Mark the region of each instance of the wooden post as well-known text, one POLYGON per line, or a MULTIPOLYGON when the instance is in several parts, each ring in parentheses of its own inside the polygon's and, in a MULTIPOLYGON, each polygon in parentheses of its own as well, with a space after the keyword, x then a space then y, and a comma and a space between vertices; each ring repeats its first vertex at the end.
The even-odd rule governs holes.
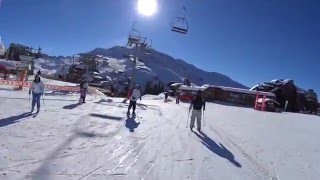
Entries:
POLYGON ((256 95, 254 109, 258 110, 257 109, 258 102, 259 96, 258 91, 256 91, 256 95))
MULTIPOLYGON (((23 69, 24 70, 20 70, 19 75, 19 79, 17 79, 21 82, 25 81, 25 77, 26 77, 27 70, 23 69)), ((22 90, 23 88, 24 87, 20 85, 17 90, 22 90)))
POLYGON ((264 95, 262 100, 261 111, 264 111, 265 109, 265 102, 266 96, 264 95))
POLYGON ((286 112, 288 104, 288 100, 286 100, 284 110, 286 112))

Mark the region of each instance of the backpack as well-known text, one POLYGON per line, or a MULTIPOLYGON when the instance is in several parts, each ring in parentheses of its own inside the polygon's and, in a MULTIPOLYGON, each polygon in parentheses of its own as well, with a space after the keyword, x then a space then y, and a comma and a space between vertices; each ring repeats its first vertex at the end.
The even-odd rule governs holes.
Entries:
POLYGON ((204 99, 200 96, 196 96, 193 101, 193 109, 197 110, 201 110, 204 103, 204 99))

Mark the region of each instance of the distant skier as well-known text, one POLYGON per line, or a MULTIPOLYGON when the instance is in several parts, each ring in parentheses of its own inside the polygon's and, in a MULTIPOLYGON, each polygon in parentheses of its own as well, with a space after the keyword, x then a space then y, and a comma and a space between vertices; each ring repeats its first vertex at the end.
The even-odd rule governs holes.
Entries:
POLYGON ((31 113, 33 112, 36 102, 37 104, 37 114, 40 110, 40 98, 42 94, 43 96, 44 89, 44 85, 40 78, 41 77, 37 74, 35 77, 34 81, 33 81, 31 86, 29 90, 29 97, 32 91, 32 104, 31 113))
POLYGON ((168 100, 168 92, 166 92, 165 95, 165 100, 163 101, 167 102, 168 100))
POLYGON ((176 94, 176 104, 179 104, 180 102, 180 93, 178 91, 176 94))
POLYGON ((132 115, 135 116, 136 102, 139 97, 141 101, 141 94, 140 89, 138 84, 136 84, 135 87, 135 89, 133 89, 130 97, 130 102, 127 113, 128 117, 130 114, 130 109, 133 108, 133 110, 132 115))
POLYGON ((202 91, 198 89, 196 97, 192 100, 192 101, 189 108, 189 112, 190 112, 192 108, 192 112, 190 126, 191 132, 194 126, 195 119, 197 118, 197 130, 200 131, 201 131, 201 125, 202 107, 204 112, 205 108, 205 101, 202 95, 202 91))
POLYGON ((85 80, 81 82, 80 85, 80 98, 79 103, 86 103, 85 101, 87 90, 88 92, 88 82, 85 80))
POLYGON ((111 85, 110 89, 112 98, 114 95, 115 97, 115 89, 113 85, 111 85))
POLYGON ((38 70, 37 73, 37 75, 41 76, 41 70, 38 70))

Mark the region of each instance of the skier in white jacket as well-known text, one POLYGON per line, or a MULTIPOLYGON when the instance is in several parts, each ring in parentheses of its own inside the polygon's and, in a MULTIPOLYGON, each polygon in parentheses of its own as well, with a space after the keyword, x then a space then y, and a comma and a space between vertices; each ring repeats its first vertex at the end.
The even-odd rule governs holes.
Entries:
POLYGON ((127 115, 130 115, 130 111, 131 107, 133 108, 133 112, 132 115, 135 116, 136 102, 139 97, 141 101, 141 94, 140 90, 139 85, 136 84, 135 87, 135 89, 133 89, 130 97, 130 103, 128 108, 127 115))
POLYGON ((41 77, 37 74, 35 77, 34 81, 33 81, 31 86, 29 90, 29 95, 30 95, 32 91, 32 104, 31 113, 33 112, 35 104, 37 103, 37 113, 39 112, 40 108, 40 98, 44 91, 44 85, 40 78, 41 77))

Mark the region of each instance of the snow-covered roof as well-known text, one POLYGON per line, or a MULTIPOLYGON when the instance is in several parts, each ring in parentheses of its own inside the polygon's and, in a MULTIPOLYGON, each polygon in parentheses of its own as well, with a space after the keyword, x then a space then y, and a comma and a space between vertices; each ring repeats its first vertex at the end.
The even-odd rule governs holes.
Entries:
POLYGON ((106 76, 106 80, 111 81, 113 80, 108 76, 106 76))
POLYGON ((101 73, 94 71, 91 73, 95 75, 100 75, 101 73))
POLYGON ((99 76, 95 75, 97 76, 93 76, 94 79, 103 79, 103 77, 99 76))
POLYGON ((250 90, 255 90, 258 86, 259 88, 260 84, 258 84, 249 89, 250 90))
POLYGON ((273 79, 275 80, 271 80, 270 83, 278 85, 285 84, 289 82, 290 81, 292 80, 290 79, 284 79, 286 80, 280 79, 273 79))
POLYGON ((174 83, 169 86, 176 86, 183 85, 183 83, 174 83))
MULTIPOLYGON (((235 88, 231 87, 221 86, 209 86, 211 87, 215 87, 220 88, 226 91, 236 92, 240 93, 251 94, 256 94, 257 92, 257 91, 248 89, 235 88)), ((261 95, 265 95, 271 97, 275 97, 275 94, 274 93, 259 91, 258 92, 261 95)))
POLYGON ((12 61, 4 59, 0 59, 0 66, 1 66, 7 69, 16 69, 17 68, 17 64, 21 63, 18 61, 12 61))
POLYGON ((194 91, 200 90, 203 91, 207 89, 209 87, 205 87, 193 86, 181 85, 179 88, 179 90, 183 90, 194 91))
MULTIPOLYGON (((195 91, 199 90, 204 91, 208 88, 211 87, 219 88, 225 91, 235 92, 249 94, 256 94, 257 92, 258 91, 253 91, 248 89, 235 88, 231 87, 222 86, 206 85, 199 87, 201 86, 191 86, 181 85, 179 88, 179 90, 184 90, 195 91)), ((259 91, 258 92, 261 95, 263 95, 271 97, 275 97, 275 94, 269 92, 265 92, 259 91)))

